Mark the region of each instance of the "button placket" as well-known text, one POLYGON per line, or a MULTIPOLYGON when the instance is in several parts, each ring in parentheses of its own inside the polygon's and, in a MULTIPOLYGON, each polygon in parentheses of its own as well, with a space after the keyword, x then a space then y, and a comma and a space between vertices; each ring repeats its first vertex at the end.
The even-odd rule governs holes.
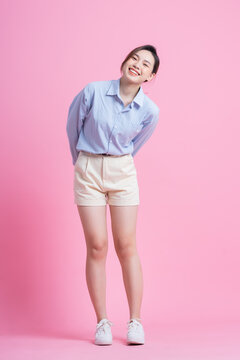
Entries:
POLYGON ((113 127, 111 137, 115 132, 115 136, 117 135, 117 131, 119 127, 118 124, 118 123, 120 116, 121 112, 118 112, 116 115, 116 119, 113 127))

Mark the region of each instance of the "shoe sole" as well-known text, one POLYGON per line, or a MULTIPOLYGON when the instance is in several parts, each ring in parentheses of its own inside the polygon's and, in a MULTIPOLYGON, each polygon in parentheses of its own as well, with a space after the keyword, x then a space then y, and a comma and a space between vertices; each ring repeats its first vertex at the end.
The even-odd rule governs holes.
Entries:
POLYGON ((102 346, 108 345, 112 345, 112 341, 111 343, 100 343, 96 342, 93 344, 97 345, 101 345, 99 346, 104 345, 102 346))
POLYGON ((129 345, 133 344, 138 345, 143 345, 144 343, 144 341, 129 341, 131 340, 127 341, 128 346, 129 345))

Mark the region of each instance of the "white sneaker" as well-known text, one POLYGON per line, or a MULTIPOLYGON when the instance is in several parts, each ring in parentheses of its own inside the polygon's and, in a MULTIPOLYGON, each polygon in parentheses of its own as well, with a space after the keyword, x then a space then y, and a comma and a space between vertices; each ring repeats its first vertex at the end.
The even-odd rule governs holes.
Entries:
POLYGON ((132 319, 127 322, 128 331, 127 334, 127 344, 144 344, 144 332, 142 324, 138 320, 134 319, 132 319))
POLYGON ((112 343, 112 338, 111 327, 113 324, 112 322, 105 318, 104 318, 97 324, 95 334, 95 344, 98 345, 111 345, 112 343))

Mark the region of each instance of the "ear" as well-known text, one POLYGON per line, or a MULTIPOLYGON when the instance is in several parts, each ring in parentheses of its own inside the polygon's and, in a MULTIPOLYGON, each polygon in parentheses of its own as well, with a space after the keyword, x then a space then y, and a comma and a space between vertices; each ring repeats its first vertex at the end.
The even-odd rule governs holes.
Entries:
POLYGON ((147 81, 151 81, 155 76, 157 74, 153 73, 148 77, 147 81))

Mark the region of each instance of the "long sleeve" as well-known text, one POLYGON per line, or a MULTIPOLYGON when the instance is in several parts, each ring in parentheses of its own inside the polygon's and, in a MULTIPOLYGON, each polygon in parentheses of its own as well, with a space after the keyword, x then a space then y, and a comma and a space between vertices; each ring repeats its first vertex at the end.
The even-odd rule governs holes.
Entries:
POLYGON ((71 153, 72 157, 72 162, 74 166, 78 156, 78 152, 76 147, 81 129, 86 116, 89 110, 90 100, 89 92, 89 88, 88 83, 75 97, 72 102, 69 108, 66 129, 71 153))
POLYGON ((132 140, 134 145, 134 149, 132 153, 132 157, 133 155, 134 157, 139 150, 147 141, 153 133, 157 125, 159 118, 159 114, 160 110, 159 107, 157 112, 150 115, 148 117, 145 121, 144 119, 144 124, 142 129, 136 137, 132 140))

